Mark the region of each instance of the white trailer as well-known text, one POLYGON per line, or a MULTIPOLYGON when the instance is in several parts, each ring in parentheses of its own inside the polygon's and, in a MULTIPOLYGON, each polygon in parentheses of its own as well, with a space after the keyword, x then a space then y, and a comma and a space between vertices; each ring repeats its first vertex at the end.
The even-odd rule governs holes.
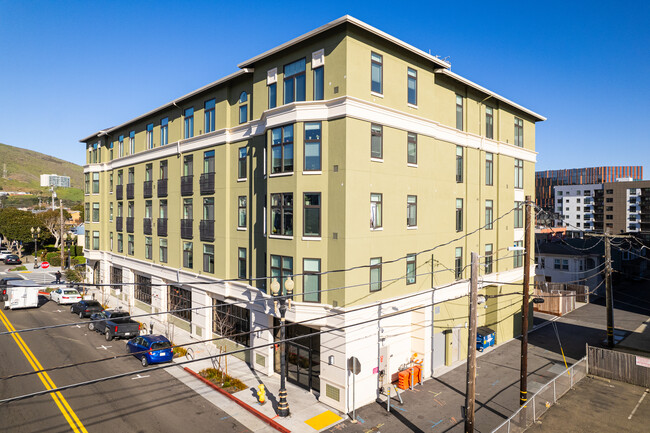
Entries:
POLYGON ((38 297, 39 289, 43 289, 43 287, 36 285, 34 282, 26 280, 13 280, 8 282, 7 293, 8 299, 5 303, 5 309, 14 309, 38 307, 38 297))

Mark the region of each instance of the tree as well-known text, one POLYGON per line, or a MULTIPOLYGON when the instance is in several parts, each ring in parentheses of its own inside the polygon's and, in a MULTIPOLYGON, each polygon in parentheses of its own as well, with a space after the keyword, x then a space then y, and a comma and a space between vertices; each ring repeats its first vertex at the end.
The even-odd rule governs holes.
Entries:
POLYGON ((37 227, 41 226, 40 222, 36 216, 30 211, 22 211, 15 208, 4 208, 0 210, 0 234, 9 241, 16 241, 24 243, 28 243, 33 241, 30 229, 32 227, 37 227))
MULTIPOLYGON (((55 239, 55 248, 59 248, 59 244, 62 236, 61 233, 60 210, 49 210, 38 214, 38 218, 40 221, 42 226, 46 228, 52 235, 55 239)), ((64 210, 63 213, 64 220, 70 219, 70 214, 64 210)))

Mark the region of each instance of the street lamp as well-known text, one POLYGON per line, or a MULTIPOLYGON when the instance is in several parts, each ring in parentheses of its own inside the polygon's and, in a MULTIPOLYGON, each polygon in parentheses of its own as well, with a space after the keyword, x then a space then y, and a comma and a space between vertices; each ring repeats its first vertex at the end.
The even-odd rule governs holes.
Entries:
POLYGON ((67 264, 66 268, 69 269, 71 264, 71 247, 75 244, 76 238, 77 237, 73 234, 68 234, 65 239, 64 241, 68 251, 68 255, 66 263, 67 264))
POLYGON ((274 277, 271 287, 272 294, 275 298, 274 303, 276 315, 278 311, 278 302, 280 305, 279 310, 281 318, 280 348, 281 352, 281 380, 279 393, 278 414, 281 417, 286 417, 290 414, 285 383, 286 355, 285 343, 286 333, 286 323, 285 316, 287 309, 291 308, 291 297, 294 287, 294 283, 291 278, 287 278, 284 283, 285 290, 287 296, 283 296, 278 299, 277 298, 280 293, 280 284, 274 277))
POLYGON ((34 268, 38 268, 38 260, 37 255, 38 251, 37 246, 37 241, 39 236, 41 232, 41 228, 39 227, 35 228, 31 226, 30 230, 35 243, 34 258, 34 268))

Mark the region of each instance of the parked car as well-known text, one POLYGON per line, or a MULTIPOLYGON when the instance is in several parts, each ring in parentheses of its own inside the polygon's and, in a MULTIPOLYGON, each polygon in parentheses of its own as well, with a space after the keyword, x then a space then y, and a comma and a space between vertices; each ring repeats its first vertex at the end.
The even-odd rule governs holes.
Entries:
POLYGON ((19 256, 12 254, 6 256, 4 261, 7 265, 11 264, 12 265, 18 265, 22 264, 22 262, 19 257, 19 256))
POLYGON ((138 335, 140 330, 140 324, 130 318, 130 314, 126 311, 112 310, 106 310, 102 312, 93 314, 90 317, 91 321, 88 326, 89 330, 94 330, 105 335, 106 341, 110 341, 114 338, 119 337, 133 337, 138 335))
POLYGON ((74 314, 78 314, 80 318, 90 317, 93 313, 98 313, 104 310, 103 306, 98 301, 92 300, 82 300, 70 306, 70 312, 74 314))
POLYGON ((8 299, 8 294, 7 289, 8 283, 9 281, 18 280, 22 280, 24 279, 18 276, 9 276, 11 277, 6 277, 2 279, 0 279, 0 301, 7 301, 8 299))
POLYGON ((145 367, 149 364, 168 362, 171 362, 173 357, 172 344, 164 335, 142 335, 129 340, 126 345, 128 353, 133 353, 136 358, 140 359, 143 367, 145 367))
POLYGON ((4 262, 4 261, 8 255, 10 255, 13 253, 9 250, 5 249, 1 249, 0 252, 0 260, 4 262))
POLYGON ((70 288, 58 288, 50 293, 50 300, 55 301, 58 305, 65 304, 71 304, 76 303, 82 300, 81 296, 77 290, 70 288))

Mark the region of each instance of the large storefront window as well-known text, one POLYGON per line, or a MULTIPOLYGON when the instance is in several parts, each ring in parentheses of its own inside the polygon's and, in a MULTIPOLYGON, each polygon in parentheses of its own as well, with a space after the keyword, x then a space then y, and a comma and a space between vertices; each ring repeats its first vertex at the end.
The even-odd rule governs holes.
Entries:
POLYGON ((250 312, 248 309, 215 299, 212 300, 213 309, 212 332, 220 336, 225 337, 237 343, 247 347, 249 346, 250 338, 249 334, 250 330, 250 312))
POLYGON ((122 286, 121 287, 122 279, 122 268, 112 267, 111 268, 111 283, 113 284, 112 289, 115 290, 121 290, 122 286))
POLYGON ((189 322, 192 322, 192 311, 190 310, 192 303, 191 290, 190 290, 175 286, 168 286, 168 309, 172 315, 189 322))
POLYGON ((151 305, 151 278, 146 277, 141 275, 136 275, 135 299, 140 301, 146 304, 151 305))

